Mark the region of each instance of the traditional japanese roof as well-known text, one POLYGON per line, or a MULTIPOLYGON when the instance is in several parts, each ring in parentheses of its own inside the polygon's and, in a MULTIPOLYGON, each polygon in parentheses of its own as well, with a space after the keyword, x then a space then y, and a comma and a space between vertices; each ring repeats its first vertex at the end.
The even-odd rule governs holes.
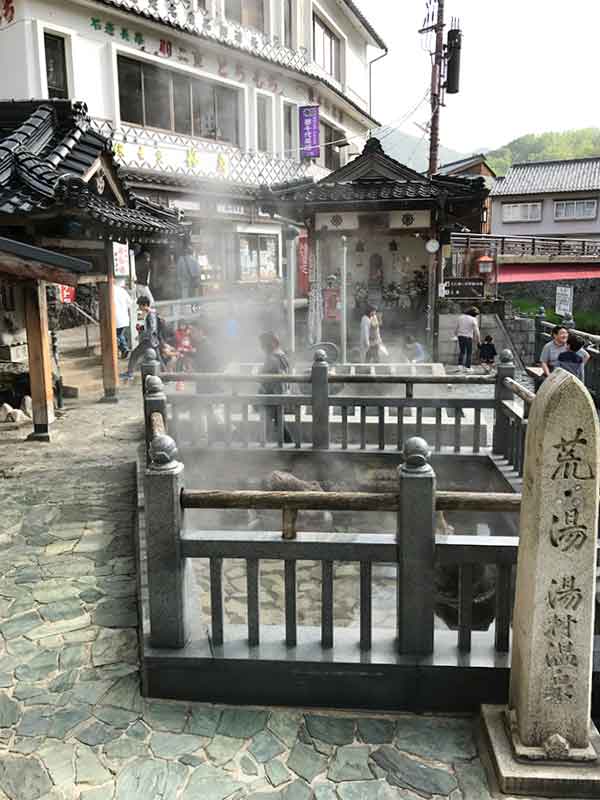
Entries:
POLYGON ((487 162, 484 154, 473 154, 473 155, 441 165, 437 171, 437 174, 446 176, 455 174, 457 172, 461 172, 482 163, 493 173, 493 171, 487 162))
POLYGON ((600 190, 600 157, 514 163, 509 169, 503 180, 495 182, 491 196, 505 196, 534 195, 563 192, 584 192, 600 190))
POLYGON ((142 200, 131 193, 118 177, 118 167, 114 164, 109 140, 92 129, 85 104, 57 101, 0 101, 0 224, 3 217, 50 217, 64 215, 80 217, 97 224, 114 235, 133 238, 137 236, 165 238, 184 236, 179 213, 142 200), (100 157, 104 160, 117 184, 121 200, 108 192, 102 193, 88 180, 100 157))
POLYGON ((299 206, 309 207, 313 210, 347 206, 368 208, 370 204, 378 208, 401 208, 405 206, 429 208, 448 202, 475 201, 486 196, 487 192, 483 179, 479 177, 449 177, 439 176, 427 177, 401 164, 385 154, 378 139, 372 138, 367 141, 362 154, 353 161, 316 183, 273 187, 262 194, 263 204, 268 205, 269 199, 299 206))

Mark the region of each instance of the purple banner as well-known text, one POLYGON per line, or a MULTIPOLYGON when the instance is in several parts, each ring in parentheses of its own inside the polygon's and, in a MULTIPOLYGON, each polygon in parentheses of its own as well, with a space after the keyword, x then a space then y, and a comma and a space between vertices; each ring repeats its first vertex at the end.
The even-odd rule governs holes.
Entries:
POLYGON ((300 154, 302 158, 320 158, 320 123, 319 106, 304 106, 299 108, 300 146, 300 154))

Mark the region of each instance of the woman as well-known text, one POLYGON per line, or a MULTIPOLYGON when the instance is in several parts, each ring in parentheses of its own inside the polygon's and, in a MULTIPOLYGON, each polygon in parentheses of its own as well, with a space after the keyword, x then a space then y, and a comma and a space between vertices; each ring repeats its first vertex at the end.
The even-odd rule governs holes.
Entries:
POLYGON ((379 322, 376 309, 370 305, 361 320, 360 339, 361 354, 365 363, 378 363, 380 359, 380 351, 382 344, 379 322))
POLYGON ((469 372, 471 369, 471 365, 473 346, 480 344, 480 334, 477 319, 480 311, 475 307, 471 307, 458 317, 455 333, 457 338, 459 347, 458 364, 459 369, 462 369, 464 360, 464 366, 469 372))
MULTIPOLYGON (((551 330, 552 339, 544 345, 540 355, 540 361, 545 377, 549 376, 551 372, 559 366, 559 355, 567 350, 567 340, 569 336, 569 331, 563 326, 557 325, 551 330)), ((577 353, 582 357, 582 364, 584 367, 590 357, 589 353, 582 347, 577 353)))

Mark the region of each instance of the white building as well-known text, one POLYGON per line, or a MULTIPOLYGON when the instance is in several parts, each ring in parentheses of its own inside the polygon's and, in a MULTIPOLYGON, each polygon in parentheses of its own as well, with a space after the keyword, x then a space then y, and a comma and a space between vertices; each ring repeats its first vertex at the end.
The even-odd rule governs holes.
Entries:
MULTIPOLYGON (((275 280, 282 275, 282 226, 258 212, 252 191, 259 186, 326 174, 360 153, 370 130, 377 124, 369 114, 369 64, 386 46, 351 0, 20 0, 6 0, 0 7, 0 98, 70 98, 84 101, 102 132, 113 134, 114 152, 129 185, 136 193, 183 208, 193 221, 193 240, 206 270, 207 288, 275 280), (313 161, 300 158, 299 108, 319 105, 321 156, 313 161)), ((174 261, 167 251, 156 255, 167 281, 174 261)))

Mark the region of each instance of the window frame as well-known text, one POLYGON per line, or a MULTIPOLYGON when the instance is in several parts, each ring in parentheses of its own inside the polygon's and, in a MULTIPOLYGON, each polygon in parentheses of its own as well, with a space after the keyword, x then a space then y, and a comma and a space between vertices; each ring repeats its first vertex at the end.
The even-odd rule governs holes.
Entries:
POLYGON ((45 66, 44 75, 46 83, 46 92, 49 99, 69 99, 70 93, 70 85, 71 83, 69 71, 68 40, 66 36, 57 31, 50 29, 44 29, 42 32, 42 41, 44 49, 44 58, 45 66), (46 45, 47 39, 60 41, 62 46, 62 55, 65 85, 65 95, 51 94, 51 88, 49 83, 48 66, 48 54, 46 45))
POLYGON ((243 90, 236 86, 216 81, 208 77, 169 68, 148 60, 135 58, 127 52, 118 51, 117 56, 117 79, 121 122, 154 130, 176 134, 205 141, 216 142, 232 147, 240 148, 242 144, 242 131, 240 109, 240 97, 243 90), (149 125, 147 120, 144 68, 157 69, 162 71, 168 76, 169 88, 168 94, 170 127, 166 128, 149 125), (131 122, 123 116, 123 104, 121 94, 120 65, 123 62, 134 64, 140 69, 141 81, 142 122, 131 122), (201 135, 195 131, 194 112, 194 83, 203 85, 211 90, 215 120, 215 137, 201 135), (233 101, 235 134, 234 141, 229 141, 216 135, 219 125, 217 107, 217 93, 220 90, 231 92, 233 101), (190 110, 189 118, 190 124, 189 132, 175 129, 175 110, 173 82, 174 78, 183 79, 188 82, 190 110))
POLYGON ((339 146, 329 144, 322 134, 324 128, 329 129, 332 137, 329 141, 334 142, 343 139, 344 135, 340 130, 336 128, 321 117, 319 122, 320 130, 320 157, 316 159, 316 163, 326 169, 335 171, 342 166, 342 156, 339 146))
POLYGON ((542 212, 543 200, 537 200, 535 201, 530 201, 506 203, 502 203, 502 224, 537 223, 542 221, 542 212), (511 219, 507 218, 507 209, 521 208, 528 207, 528 214, 527 218, 520 217, 511 219), (539 216, 531 217, 531 209, 537 206, 539 216))
POLYGON ((251 284, 269 283, 278 280, 281 276, 281 267, 280 263, 281 255, 281 245, 280 236, 276 233, 267 233, 263 231, 256 231, 238 230, 237 237, 238 261, 238 283, 251 284), (241 242, 244 238, 248 240, 256 240, 256 251, 258 255, 258 260, 256 278, 242 278, 241 253, 241 242), (261 277, 261 239, 272 239, 275 243, 275 276, 261 277))
POLYGON ((289 159, 297 162, 301 161, 299 149, 300 145, 299 140, 299 106, 298 102, 284 97, 282 100, 282 128, 281 132, 282 152, 282 158, 289 159), (286 108, 291 110, 291 137, 290 148, 285 138, 287 134, 286 127, 286 108))
POLYGON ((267 25, 268 5, 266 0, 241 0, 240 5, 240 19, 229 15, 227 11, 227 0, 224 0, 223 7, 223 12, 226 19, 245 28, 267 34, 267 25), (245 2, 251 2, 260 3, 262 20, 262 27, 249 24, 244 18, 245 7, 244 6, 245 2))
POLYGON ((281 21, 282 27, 282 39, 284 46, 290 49, 294 49, 295 36, 294 35, 295 31, 294 18, 295 4, 294 0, 283 0, 282 7, 282 17, 281 21))
POLYGON ((271 92, 256 91, 255 100, 255 136, 256 152, 270 155, 274 155, 274 145, 275 139, 274 132, 274 119, 275 97, 271 92), (259 112, 259 99, 267 104, 268 113, 264 118, 267 124, 266 131, 266 149, 261 148, 259 141, 260 137, 260 122, 263 118, 259 112))
POLYGON ((571 198, 563 200, 554 200, 553 205, 554 221, 559 222, 584 221, 595 220, 598 214, 598 202, 597 198, 571 198), (584 205, 588 203, 593 203, 593 214, 582 213, 577 215, 577 205, 580 204, 584 205), (565 207, 572 204, 574 208, 574 214, 571 216, 564 214, 560 216, 557 212, 559 206, 565 207))
POLYGON ((314 63, 335 80, 341 83, 341 61, 342 39, 328 24, 319 13, 313 9, 312 30, 312 54, 314 63), (319 28, 324 41, 326 37, 329 41, 329 56, 331 63, 331 70, 325 65, 325 49, 323 49, 323 62, 317 58, 317 28, 319 28))

